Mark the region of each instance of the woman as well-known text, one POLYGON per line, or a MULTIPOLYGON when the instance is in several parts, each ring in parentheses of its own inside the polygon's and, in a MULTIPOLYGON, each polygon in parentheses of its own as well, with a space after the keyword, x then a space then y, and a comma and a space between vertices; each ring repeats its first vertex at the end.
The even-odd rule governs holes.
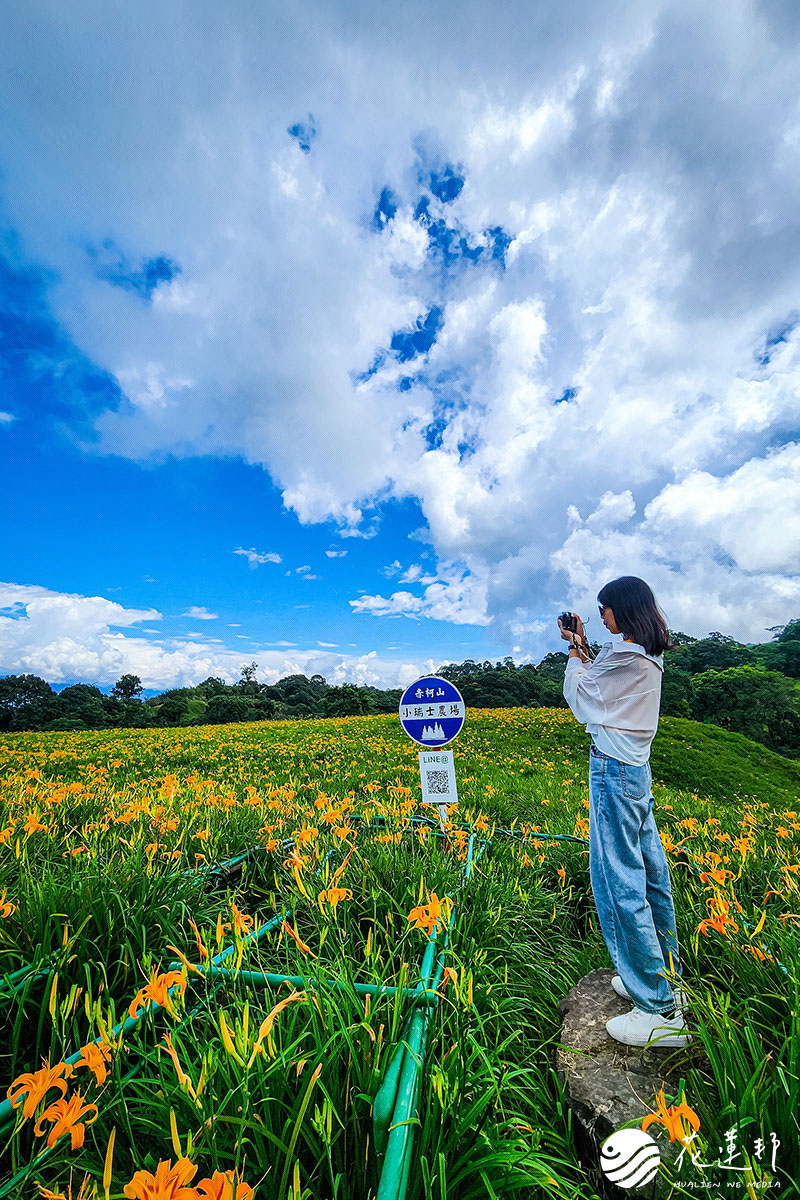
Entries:
POLYGON ((617 972, 611 984, 619 994, 635 1001, 632 1011, 606 1022, 609 1035, 626 1045, 684 1046, 690 1039, 682 1015, 683 994, 668 981, 679 982, 681 971, 669 869, 652 810, 650 747, 658 726, 664 650, 672 648, 668 628, 649 586, 638 577, 623 576, 605 585, 598 594, 599 613, 610 634, 623 634, 623 641, 606 643, 592 662, 589 658, 582 620, 577 617, 577 633, 571 633, 558 622, 562 637, 571 643, 563 691, 570 709, 592 737, 590 753, 590 879, 604 939, 617 972))

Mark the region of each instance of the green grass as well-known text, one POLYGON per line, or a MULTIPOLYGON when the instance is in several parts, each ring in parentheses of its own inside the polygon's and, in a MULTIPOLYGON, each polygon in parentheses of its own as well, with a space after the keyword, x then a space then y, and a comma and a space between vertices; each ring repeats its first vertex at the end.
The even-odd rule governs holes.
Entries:
MULTIPOLYGON (((551 1061, 560 1029, 559 998, 588 971, 611 964, 597 924, 584 846, 539 840, 536 833, 587 833, 588 738, 564 710, 473 711, 455 747, 460 803, 453 816, 487 837, 494 823, 523 831, 524 844, 497 835, 464 888, 464 846, 412 832, 407 816, 420 811, 417 754, 392 716, 166 730, 5 735, 0 741, 0 879, 14 910, 0 922, 0 975, 30 963, 50 970, 0 1003, 0 1099, 14 1076, 70 1054, 119 1020, 153 968, 167 969, 176 947, 196 963, 207 952, 234 944, 230 928, 217 937, 217 920, 233 924, 236 907, 262 923, 285 902, 294 905, 291 927, 310 952, 278 929, 243 951, 243 967, 319 977, 317 1000, 293 1000, 276 1017, 269 1052, 251 1057, 260 1025, 290 988, 254 987, 237 978, 218 990, 194 978, 176 1017, 148 1015, 121 1047, 102 1085, 85 1068, 69 1082, 99 1107, 80 1150, 62 1142, 44 1159, 30 1120, 0 1138, 3 1170, 21 1175, 8 1196, 30 1197, 34 1178, 65 1192, 70 1170, 100 1182, 109 1136, 116 1129, 111 1196, 118 1200, 135 1172, 177 1157, 176 1136, 202 1176, 239 1166, 260 1200, 368 1200, 380 1177, 369 1114, 408 1011, 399 997, 364 999, 349 984, 370 981, 402 986, 416 983, 427 935, 410 927, 407 914, 435 891, 456 901, 446 983, 429 1030, 408 1195, 429 1200, 479 1200, 494 1196, 595 1198, 599 1185, 591 1162, 581 1161, 551 1061), (388 830, 406 828, 398 843, 362 833, 338 883, 350 891, 334 910, 316 902, 349 848, 335 831, 350 813, 385 816, 388 830), (183 872, 262 846, 229 888, 206 888, 183 872), (295 873, 270 842, 290 835, 307 862, 295 873), (169 1028, 186 1083, 158 1042, 169 1028), (238 1050, 232 1056, 220 1022, 221 1010, 238 1050), (331 847, 335 851, 326 875, 314 875, 331 847), (328 977, 345 981, 344 992, 327 987, 328 977), (26 829, 32 814, 44 828, 26 829)), ((652 752, 657 818, 669 855, 695 1042, 676 1054, 676 1068, 709 1147, 735 1124, 744 1140, 780 1138, 777 1177, 786 1196, 800 1171, 798 982, 799 766, 722 729, 664 718, 652 752), (721 902, 728 904, 735 931, 700 930, 721 902)))

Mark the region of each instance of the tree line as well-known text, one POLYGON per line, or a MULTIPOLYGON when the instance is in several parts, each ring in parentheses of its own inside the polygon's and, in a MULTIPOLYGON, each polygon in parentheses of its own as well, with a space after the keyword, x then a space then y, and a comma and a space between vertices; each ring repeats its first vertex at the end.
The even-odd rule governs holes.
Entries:
MULTIPOLYGON (((78 682, 56 693, 46 681, 32 674, 0 677, 0 731, 36 730, 41 731, 188 726, 266 720, 353 716, 397 712, 402 691, 349 684, 329 685, 321 675, 291 675, 272 685, 257 682, 257 663, 242 667, 240 680, 232 684, 212 675, 194 687, 175 688, 143 700, 141 679, 133 674, 123 674, 106 695, 96 686, 78 682)), ((766 643, 745 645, 717 631, 700 640, 682 633, 670 633, 675 648, 665 653, 661 713, 715 724, 742 734, 783 755, 800 759, 800 620, 769 630, 774 636, 766 643)), ((510 656, 496 662, 470 660, 442 665, 436 673, 456 683, 468 707, 566 707, 562 690, 567 654, 551 651, 537 664, 516 665, 510 656)))

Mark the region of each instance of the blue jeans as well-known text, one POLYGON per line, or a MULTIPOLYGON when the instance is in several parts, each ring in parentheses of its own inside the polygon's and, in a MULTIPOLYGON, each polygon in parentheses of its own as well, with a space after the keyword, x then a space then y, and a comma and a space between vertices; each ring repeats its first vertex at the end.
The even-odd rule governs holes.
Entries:
POLYGON ((590 879, 602 931, 613 964, 638 1008, 655 1013, 669 1012, 674 1006, 673 990, 664 973, 681 974, 676 924, 668 864, 653 813, 652 776, 649 762, 635 767, 601 752, 592 743, 590 754, 590 879))

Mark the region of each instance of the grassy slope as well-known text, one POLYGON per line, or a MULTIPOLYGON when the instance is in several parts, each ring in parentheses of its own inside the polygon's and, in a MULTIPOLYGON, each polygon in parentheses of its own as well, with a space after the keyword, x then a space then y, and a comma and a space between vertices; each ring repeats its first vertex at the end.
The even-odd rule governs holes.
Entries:
MULTIPOLYGON (((716 803, 734 804, 747 797, 783 808, 800 804, 800 762, 783 757, 737 733, 687 719, 662 717, 652 747, 651 762, 655 786, 708 798, 716 803)), ((499 737, 494 725, 483 717, 501 713, 496 710, 468 710, 466 729, 455 745, 458 776, 464 775, 473 749, 489 758, 496 756, 501 746, 505 753, 503 785, 513 795, 516 782, 521 785, 525 777, 538 778, 542 757, 549 757, 559 762, 567 755, 576 763, 578 776, 587 783, 590 740, 583 727, 563 710, 527 709, 503 710, 521 719, 499 737), (530 767, 524 764, 526 754, 535 758, 530 767)))
POLYGON ((671 788, 692 792, 718 800, 749 797, 777 804, 794 803, 800 796, 800 762, 783 757, 739 734, 726 731, 714 725, 698 723, 686 718, 661 718, 658 734, 652 746, 651 760, 654 778, 671 788))

